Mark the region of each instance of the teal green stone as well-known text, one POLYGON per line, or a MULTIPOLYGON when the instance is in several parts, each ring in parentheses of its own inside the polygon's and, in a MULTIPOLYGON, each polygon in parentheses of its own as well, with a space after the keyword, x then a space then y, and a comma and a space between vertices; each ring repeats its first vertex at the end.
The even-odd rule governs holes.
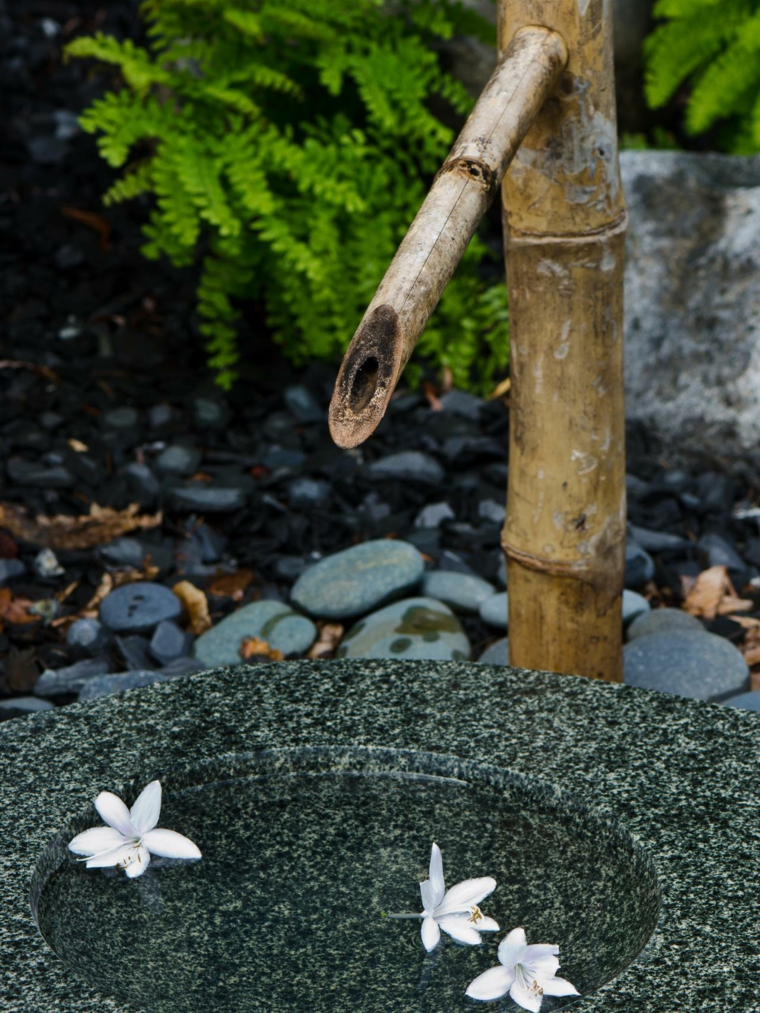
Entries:
POLYGON ((459 620, 447 606, 435 599, 419 597, 396 602, 365 617, 358 632, 356 627, 351 629, 341 643, 342 657, 392 658, 397 657, 436 660, 454 660, 456 651, 464 658, 471 657, 471 647, 459 620))

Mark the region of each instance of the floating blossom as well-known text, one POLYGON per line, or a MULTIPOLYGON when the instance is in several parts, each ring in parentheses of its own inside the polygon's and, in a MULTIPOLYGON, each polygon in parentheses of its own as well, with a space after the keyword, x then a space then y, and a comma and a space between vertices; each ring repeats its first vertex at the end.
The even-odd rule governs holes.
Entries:
POLYGON ((499 931, 497 922, 483 914, 478 905, 486 897, 492 893, 497 883, 491 876, 463 881, 446 892, 443 874, 441 851, 435 842, 432 846, 428 880, 419 885, 424 911, 418 915, 390 915, 396 918, 422 918, 421 936, 424 947, 429 953, 439 942, 441 929, 458 941, 475 946, 481 942, 480 932, 499 931))
POLYGON ((107 825, 87 830, 73 838, 68 847, 74 853, 85 856, 86 868, 98 868, 116 866, 125 870, 127 876, 133 878, 142 874, 148 867, 151 854, 166 858, 201 859, 201 852, 193 842, 172 830, 156 829, 161 807, 161 783, 157 780, 150 783, 141 793, 130 810, 120 798, 109 792, 101 792, 93 804, 107 825))
POLYGON ((525 932, 521 927, 510 932, 500 944, 498 950, 500 965, 489 969, 473 980, 466 991, 466 995, 474 999, 489 1001, 500 999, 509 992, 511 998, 525 1009, 538 1013, 544 995, 559 996, 580 994, 568 980, 554 976, 559 967, 559 947, 548 944, 535 944, 528 947, 525 932))

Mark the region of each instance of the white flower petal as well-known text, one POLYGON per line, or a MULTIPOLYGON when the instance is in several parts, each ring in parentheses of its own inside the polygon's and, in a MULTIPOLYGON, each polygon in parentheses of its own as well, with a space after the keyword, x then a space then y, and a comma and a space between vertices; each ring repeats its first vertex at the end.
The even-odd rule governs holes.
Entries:
POLYGON ((133 850, 125 869, 126 875, 130 878, 135 878, 143 874, 150 864, 150 854, 147 848, 142 845, 133 850))
POLYGON ((143 843, 153 855, 170 858, 191 859, 201 859, 201 852, 192 841, 180 834, 171 830, 161 829, 153 829, 144 834, 142 839, 143 843))
POLYGON ((546 995, 558 996, 580 994, 574 986, 570 982, 563 978, 555 977, 549 977, 540 979, 540 983, 546 995))
POLYGON ((108 826, 89 829, 75 836, 68 845, 69 850, 77 854, 93 856, 128 843, 128 839, 117 830, 108 826))
POLYGON ((494 932, 499 931, 499 924, 493 919, 483 915, 478 921, 473 923, 474 927, 476 927, 478 932, 494 932))
POLYGON ((130 843, 118 848, 94 856, 86 861, 86 868, 102 868, 122 865, 129 860, 135 850, 135 843, 130 843))
POLYGON ((467 880, 457 884, 447 891, 442 900, 434 912, 436 916, 455 913, 463 913, 469 911, 473 906, 477 905, 495 889, 496 881, 490 877, 479 878, 467 880))
POLYGON ((551 978, 560 967, 558 957, 549 955, 537 958, 530 961, 526 958, 529 946, 522 958, 521 963, 527 976, 551 978))
POLYGON ((516 977, 510 989, 510 996, 517 1004, 533 1013, 537 1013, 540 1009, 542 1001, 542 996, 531 991, 516 977))
POLYGON ((492 1001, 500 998, 507 993, 514 980, 514 972, 505 967, 500 965, 489 969, 474 979, 467 988, 466 995, 471 998, 486 1001, 492 1001))
POLYGON ((133 805, 130 813, 132 822, 137 831, 137 835, 141 836, 156 827, 160 814, 162 793, 160 782, 156 780, 147 785, 140 794, 133 805))
POLYGON ((437 895, 434 886, 429 879, 419 884, 423 911, 432 913, 436 906, 437 900, 437 895))
POLYGON ((516 928, 511 931, 500 944, 498 950, 498 957, 500 962, 507 967, 512 967, 519 962, 521 962, 527 946, 526 936, 523 928, 516 928))
POLYGON ((447 915, 437 919, 438 926, 455 939, 460 942, 470 945, 479 945, 482 941, 479 933, 466 916, 447 915))
POLYGON ((421 930, 421 936, 423 945, 428 952, 433 950, 440 940, 440 932, 437 922, 431 917, 427 917, 423 919, 421 930))
POLYGON ((548 944, 532 944, 527 946, 524 954, 522 958, 522 963, 532 963, 536 960, 549 956, 556 957, 559 953, 559 946, 548 944))
POLYGON ((140 836, 136 832, 127 807, 124 802, 113 793, 104 791, 99 794, 94 803, 97 810, 104 822, 121 833, 126 837, 130 838, 140 836))
POLYGON ((434 901, 432 907, 434 907, 441 903, 445 892, 445 886, 442 863, 442 857, 440 849, 436 843, 432 844, 429 871, 429 880, 433 888, 434 894, 434 901))

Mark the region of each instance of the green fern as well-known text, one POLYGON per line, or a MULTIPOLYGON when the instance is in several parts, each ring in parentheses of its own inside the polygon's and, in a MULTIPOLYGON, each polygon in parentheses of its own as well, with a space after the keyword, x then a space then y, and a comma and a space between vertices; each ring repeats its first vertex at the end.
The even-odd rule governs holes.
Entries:
POLYGON ((760 0, 658 0, 654 9, 655 16, 666 19, 645 42, 647 100, 652 107, 663 106, 685 82, 692 85, 686 107, 685 128, 689 134, 700 134, 723 121, 729 150, 745 153, 760 151, 760 0))
MULTIPOLYGON (((94 58, 116 68, 123 86, 93 104, 80 118, 84 129, 97 134, 102 157, 124 172, 104 194, 108 204, 149 193, 155 201, 145 231, 144 255, 169 258, 177 267, 201 262, 197 294, 200 329, 220 385, 228 387, 237 374, 239 319, 246 299, 262 305, 270 338, 297 364, 316 358, 336 360, 345 348, 452 141, 454 133, 431 110, 431 100, 445 100, 460 115, 469 111, 472 101, 461 83, 443 71, 431 42, 473 32, 493 41, 493 28, 454 0, 393 0, 392 9, 379 0, 146 0, 142 6, 149 42, 146 47, 100 35, 74 40, 67 55, 94 58)), ((489 252, 475 239, 425 333, 419 352, 434 365, 449 365, 460 385, 488 385, 507 366, 508 342, 505 285, 482 281, 480 265, 489 252)))

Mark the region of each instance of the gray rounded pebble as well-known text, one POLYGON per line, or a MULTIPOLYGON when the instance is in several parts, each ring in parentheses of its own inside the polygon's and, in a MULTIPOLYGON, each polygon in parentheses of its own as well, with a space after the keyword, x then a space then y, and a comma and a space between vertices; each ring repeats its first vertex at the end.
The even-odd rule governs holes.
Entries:
POLYGON ((393 603, 364 617, 346 633, 336 653, 337 658, 380 658, 446 660, 468 660, 471 656, 471 647, 458 619, 446 605, 434 598, 416 597, 393 603))
POLYGON ((709 633, 684 630, 672 630, 640 637, 624 646, 624 680, 628 685, 675 694, 693 699, 718 702, 748 689, 749 670, 743 655, 726 639, 709 633))
POLYGON ((218 513, 229 512, 240 508, 245 505, 246 499, 245 493, 241 489, 199 485, 172 489, 170 495, 171 506, 178 511, 199 511, 205 513, 218 513))
POLYGON ((628 623, 639 615, 650 611, 651 607, 647 599, 636 592, 627 589, 623 591, 622 610, 622 618, 624 623, 628 623))
POLYGON ((654 578, 655 572, 655 565, 653 560, 647 552, 633 541, 627 540, 625 551, 625 562, 624 587, 634 590, 638 590, 654 578))
POLYGON ((346 619, 364 614, 410 591, 418 585, 424 573, 424 562, 418 550, 407 542, 389 539, 379 539, 366 542, 326 557, 301 575, 292 588, 291 600, 306 613, 323 619, 346 619))
POLYGON ((680 609, 668 608, 659 608, 644 613, 635 618, 628 629, 627 638, 631 641, 647 636, 668 631, 683 631, 697 633, 706 631, 698 618, 680 609))
POLYGON ((189 656, 194 639, 192 635, 183 630, 174 622, 170 620, 164 620, 156 627, 149 645, 150 655, 163 666, 177 658, 189 656))
POLYGON ((137 411, 131 407, 126 406, 104 412, 101 417, 101 421, 104 426, 115 429, 126 429, 136 427, 139 421, 139 416, 137 411))
POLYGON ((196 471, 201 461, 202 456, 200 451, 195 448, 178 445, 169 445, 157 457, 154 464, 157 471, 168 474, 189 475, 196 471))
POLYGON ((724 706, 756 712, 760 712, 760 690, 756 690, 732 697, 723 701, 724 706))
POLYGON ((81 701, 109 695, 129 689, 152 685, 156 683, 168 681, 172 677, 157 671, 141 670, 136 670, 128 672, 95 677, 87 682, 81 689, 78 699, 81 701))
POLYGON ((109 633, 98 620, 91 618, 83 618, 72 623, 67 632, 66 639, 67 646, 74 651, 89 655, 100 653, 105 647, 110 637, 109 633))
POLYGON ((50 701, 34 696, 23 696, 0 700, 0 713, 6 713, 15 712, 21 714, 31 713, 53 709, 53 705, 50 701))
POLYGON ((72 665, 53 670, 45 669, 35 684, 34 689, 35 695, 45 697, 55 696, 61 694, 78 693, 90 679, 109 673, 113 664, 109 657, 99 657, 79 661, 72 665))
POLYGON ((240 650, 243 639, 247 637, 263 639, 271 648, 281 651, 286 657, 301 654, 308 650, 317 637, 317 628, 311 620, 293 611, 289 605, 278 601, 262 600, 245 606, 234 612, 197 639, 193 648, 193 656, 209 667, 215 667, 241 664, 240 650))
POLYGON ((493 595, 482 603, 479 609, 479 614, 482 621, 496 628, 506 630, 508 623, 508 593, 505 591, 493 595))
POLYGON ((477 660, 477 663, 496 665, 508 665, 509 661, 508 638, 502 638, 489 646, 481 655, 477 660))
POLYGON ((21 576, 26 572, 26 566, 20 559, 6 559, 4 558, 0 560, 0 584, 4 584, 8 581, 21 576))
POLYGON ((456 612, 464 614, 476 614, 482 603, 495 594, 495 587, 481 577, 448 571, 425 571, 421 591, 423 595, 443 602, 456 612))
POLYGON ((160 584, 144 582, 136 582, 118 588, 107 595, 100 607, 100 619, 111 631, 136 633, 150 631, 162 621, 179 618, 182 610, 180 599, 168 588, 160 584))
POLYGON ((423 485, 439 485, 445 477, 444 470, 437 460, 429 454, 419 451, 402 451, 384 457, 377 460, 368 466, 367 473, 373 479, 391 479, 414 482, 423 485))

